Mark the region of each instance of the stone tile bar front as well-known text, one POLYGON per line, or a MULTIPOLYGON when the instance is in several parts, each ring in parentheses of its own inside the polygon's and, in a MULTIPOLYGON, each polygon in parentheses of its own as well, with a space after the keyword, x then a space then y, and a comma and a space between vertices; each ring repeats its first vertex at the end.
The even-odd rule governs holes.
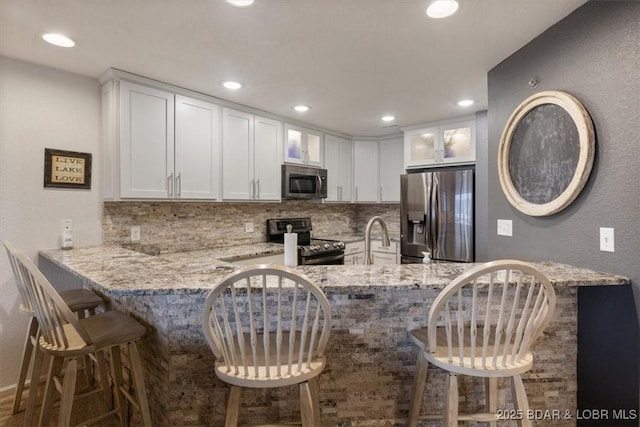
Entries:
MULTIPOLYGON (((251 246, 150 256, 116 247, 40 251, 40 256, 60 270, 56 277, 68 276, 106 297, 111 308, 127 312, 146 324, 149 332, 142 342, 142 354, 154 426, 224 426, 225 405, 228 388, 213 372, 214 357, 206 343, 201 326, 202 307, 207 294, 214 284, 238 267, 228 262, 252 254, 263 255, 282 250, 276 246, 265 245, 258 250, 251 246)), ((424 265, 374 266, 331 266, 297 267, 299 271, 315 281, 326 293, 332 306, 332 333, 327 351, 328 365, 319 379, 322 425, 327 426, 405 426, 417 350, 408 337, 408 328, 424 325, 431 303, 443 287, 475 264, 433 263, 424 265)), ((524 378, 531 408, 540 412, 558 410, 564 415, 560 418, 534 421, 537 426, 574 426, 576 419, 565 417, 576 413, 577 291, 578 286, 624 285, 630 283, 624 278, 551 262, 533 263, 549 277, 557 292, 557 308, 552 322, 534 348, 535 366, 524 378)), ((242 396, 241 423, 265 423, 299 419, 298 389, 292 387, 275 390, 246 390, 242 396)), ((461 411, 476 410, 484 405, 483 382, 463 376, 460 386, 461 411)), ((441 410, 445 375, 436 368, 430 370, 423 410, 435 414, 441 410)), ((501 387, 499 409, 513 409, 508 388, 501 387)))

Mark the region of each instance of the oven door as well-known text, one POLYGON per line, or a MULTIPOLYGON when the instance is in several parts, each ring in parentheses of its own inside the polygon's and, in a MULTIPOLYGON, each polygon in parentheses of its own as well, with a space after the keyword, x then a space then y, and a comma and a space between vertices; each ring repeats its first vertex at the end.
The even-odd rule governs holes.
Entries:
POLYGON ((323 254, 311 256, 306 256, 300 257, 299 265, 344 265, 344 251, 338 253, 334 252, 330 254, 323 254))

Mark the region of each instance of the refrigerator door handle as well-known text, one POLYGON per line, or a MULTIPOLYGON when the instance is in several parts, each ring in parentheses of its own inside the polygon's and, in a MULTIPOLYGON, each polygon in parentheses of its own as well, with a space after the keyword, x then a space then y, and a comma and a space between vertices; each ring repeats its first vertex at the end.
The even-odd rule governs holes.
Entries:
POLYGON ((436 258, 439 251, 438 238, 439 240, 438 231, 438 224, 440 213, 439 199, 440 185, 438 176, 435 172, 432 176, 432 182, 429 207, 429 217, 428 244, 431 255, 432 258, 436 258))

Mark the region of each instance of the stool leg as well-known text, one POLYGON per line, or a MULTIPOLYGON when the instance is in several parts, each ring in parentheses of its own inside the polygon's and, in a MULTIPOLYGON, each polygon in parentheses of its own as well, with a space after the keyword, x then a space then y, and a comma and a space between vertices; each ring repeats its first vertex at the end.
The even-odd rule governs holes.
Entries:
POLYGON ((65 370, 62 388, 58 427, 65 427, 70 425, 73 403, 74 399, 77 375, 78 365, 76 358, 69 361, 65 370))
POLYGON ((51 357, 47 378, 43 400, 43 403, 40 415, 39 426, 48 425, 49 421, 51 418, 51 413, 53 409, 55 385, 54 377, 60 375, 64 360, 62 357, 51 357))
POLYGON ((316 377, 309 380, 309 389, 311 393, 311 397, 313 405, 313 420, 315 426, 320 426, 320 414, 319 391, 319 387, 318 378, 316 377))
POLYGON ((150 413, 144 380, 143 369, 136 341, 129 343, 129 354, 136 392, 138 403, 142 418, 143 424, 146 427, 150 427, 152 426, 150 413))
POLYGON ((447 391, 447 395, 446 404, 444 410, 444 425, 448 427, 458 427, 458 406, 459 402, 458 391, 458 380, 457 375, 452 374, 448 374, 446 383, 447 391))
POLYGON ((316 427, 316 424, 314 422, 314 411, 312 395, 308 382, 299 383, 300 402, 302 423, 302 427, 316 427))
POLYGON ((518 421, 518 427, 532 427, 532 422, 527 416, 529 408, 527 395, 520 375, 516 375, 511 378, 514 406, 517 411, 521 411, 524 415, 522 419, 518 421))
POLYGON ((416 366, 416 370, 410 398, 410 409, 408 421, 408 427, 416 427, 418 423, 421 406, 423 398, 428 369, 428 362, 424 356, 424 351, 420 348, 418 355, 416 366))
MULTIPOLYGON (((16 414, 19 412, 26 379, 33 354, 34 347, 32 339, 37 335, 38 327, 37 317, 32 316, 30 320, 24 346, 21 367, 16 387, 13 403, 12 414, 16 414)), ((32 387, 37 391, 38 382, 36 382, 32 387)))
POLYGON ((124 387, 123 382, 121 356, 119 344, 115 346, 111 347, 111 360, 112 376, 114 384, 115 400, 118 411, 117 411, 121 426, 125 427, 128 426, 128 414, 127 401, 122 391, 124 387))
POLYGON ((107 374, 107 368, 105 358, 104 350, 100 350, 95 353, 96 358, 97 362, 100 381, 104 399, 109 409, 113 409, 113 398, 109 382, 109 378, 107 374))
MULTIPOLYGON (((485 391, 487 406, 487 411, 491 413, 496 414, 498 405, 498 379, 494 377, 490 378, 485 378, 485 391)), ((489 424, 490 427, 497 427, 497 422, 492 420, 489 424)))
POLYGON ((44 362, 44 353, 38 349, 40 348, 34 347, 34 357, 30 384, 26 409, 24 425, 29 426, 33 425, 32 423, 37 401, 38 388, 44 362))
POLYGON ((240 405, 240 387, 232 385, 230 389, 227 405, 227 409, 225 421, 225 427, 236 427, 238 424, 240 405))

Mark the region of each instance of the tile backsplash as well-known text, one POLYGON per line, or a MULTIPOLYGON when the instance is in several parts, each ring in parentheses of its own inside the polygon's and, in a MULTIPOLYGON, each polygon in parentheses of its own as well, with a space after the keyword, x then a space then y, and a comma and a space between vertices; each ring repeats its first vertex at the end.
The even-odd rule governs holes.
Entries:
POLYGON ((399 236, 399 204, 329 204, 306 202, 284 201, 280 203, 182 202, 105 202, 103 209, 103 244, 122 246, 149 253, 166 253, 266 242, 266 220, 270 218, 287 217, 311 217, 314 235, 364 233, 367 221, 371 216, 380 215, 386 220, 391 236, 399 236), (140 226, 140 243, 131 243, 130 236, 132 226, 140 226), (254 232, 245 232, 245 223, 253 223, 254 232))

